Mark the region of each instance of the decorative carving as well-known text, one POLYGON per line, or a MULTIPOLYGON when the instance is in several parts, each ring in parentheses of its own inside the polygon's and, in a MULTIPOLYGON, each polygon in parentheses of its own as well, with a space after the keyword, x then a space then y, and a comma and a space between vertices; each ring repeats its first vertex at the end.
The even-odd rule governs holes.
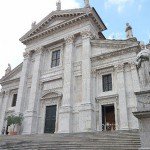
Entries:
POLYGON ((70 35, 72 36, 69 36, 65 38, 66 44, 72 44, 74 41, 74 37, 75 39, 74 35, 70 35))
POLYGON ((44 51, 44 47, 41 46, 41 47, 36 48, 35 50, 35 54, 42 54, 44 51))
POLYGON ((115 67, 111 66, 110 67, 98 69, 97 72, 99 74, 104 74, 110 72, 114 72, 114 68, 115 67))
POLYGON ((6 70, 5 71, 5 75, 9 74, 11 71, 11 65, 9 63, 8 66, 6 70))
POLYGON ((133 62, 130 63, 131 70, 135 70, 136 68, 136 64, 133 62))
POLYGON ((115 67, 118 73, 119 72, 123 72, 124 70, 124 64, 119 64, 115 66, 115 67))
POLYGON ((26 58, 30 57, 30 52, 23 52, 23 57, 26 58))
POLYGON ((81 32, 82 38, 83 39, 89 38, 94 39, 95 37, 95 35, 90 31, 92 30, 85 30, 81 32))

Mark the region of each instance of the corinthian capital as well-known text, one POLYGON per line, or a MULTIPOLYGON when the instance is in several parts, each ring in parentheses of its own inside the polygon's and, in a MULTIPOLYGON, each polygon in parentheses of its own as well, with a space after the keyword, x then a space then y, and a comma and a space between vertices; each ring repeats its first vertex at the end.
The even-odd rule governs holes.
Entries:
POLYGON ((115 66, 115 67, 118 73, 119 72, 123 72, 124 70, 124 64, 119 64, 115 66))
POLYGON ((74 41, 74 37, 75 39, 74 35, 70 35, 72 36, 69 36, 65 38, 66 44, 72 44, 74 41))
POLYGON ((35 49, 35 54, 42 54, 44 50, 44 47, 42 46, 35 49))
POLYGON ((83 39, 89 38, 93 39, 95 37, 93 33, 92 34, 91 30, 85 30, 81 32, 82 38, 83 39))
POLYGON ((30 55, 30 53, 28 52, 23 52, 23 56, 24 58, 28 58, 30 55))

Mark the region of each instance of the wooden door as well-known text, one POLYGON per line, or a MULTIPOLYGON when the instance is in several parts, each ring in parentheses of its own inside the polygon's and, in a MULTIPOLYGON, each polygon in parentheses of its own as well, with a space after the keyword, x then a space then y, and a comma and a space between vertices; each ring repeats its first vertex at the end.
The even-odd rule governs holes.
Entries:
POLYGON ((52 105, 54 106, 47 106, 46 109, 45 122, 45 126, 44 133, 54 133, 55 131, 56 116, 56 105, 52 105))

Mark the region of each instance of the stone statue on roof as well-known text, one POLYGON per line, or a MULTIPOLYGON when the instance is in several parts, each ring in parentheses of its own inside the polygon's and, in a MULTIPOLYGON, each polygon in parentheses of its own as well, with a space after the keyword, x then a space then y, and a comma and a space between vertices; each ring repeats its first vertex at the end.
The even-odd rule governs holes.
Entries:
POLYGON ((33 23, 32 21, 31 28, 34 28, 36 25, 36 21, 34 21, 33 23))
POLYGON ((127 40, 128 39, 133 38, 133 35, 132 28, 129 23, 126 23, 126 31, 125 29, 126 35, 127 40))
POLYGON ((90 0, 84 0, 85 6, 85 7, 89 7, 90 6, 89 1, 90 0))
POLYGON ((56 4, 56 8, 59 12, 61 9, 61 1, 59 0, 57 0, 56 4))
POLYGON ((8 66, 6 70, 5 71, 5 75, 6 75, 11 72, 11 65, 9 63, 8 66))

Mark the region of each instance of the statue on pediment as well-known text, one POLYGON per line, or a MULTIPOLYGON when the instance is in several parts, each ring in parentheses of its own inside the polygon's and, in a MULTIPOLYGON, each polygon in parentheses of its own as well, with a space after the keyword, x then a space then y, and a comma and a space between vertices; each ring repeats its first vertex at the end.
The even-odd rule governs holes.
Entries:
POLYGON ((132 28, 129 23, 126 23, 126 31, 125 29, 126 35, 127 40, 128 39, 133 38, 133 35, 132 28))
POLYGON ((89 7, 90 5, 89 0, 84 0, 85 6, 85 7, 89 7))
POLYGON ((34 21, 33 23, 32 21, 31 28, 34 28, 36 25, 36 21, 34 21))
POLYGON ((150 50, 146 48, 146 46, 142 43, 140 44, 141 48, 141 51, 138 53, 135 64, 136 64, 138 70, 139 78, 142 89, 149 88, 150 88, 150 50))
POLYGON ((56 5, 57 10, 60 11, 61 9, 61 1, 59 0, 57 0, 56 5))
POLYGON ((11 72, 11 65, 9 63, 8 66, 6 70, 5 71, 5 75, 6 75, 11 72))

